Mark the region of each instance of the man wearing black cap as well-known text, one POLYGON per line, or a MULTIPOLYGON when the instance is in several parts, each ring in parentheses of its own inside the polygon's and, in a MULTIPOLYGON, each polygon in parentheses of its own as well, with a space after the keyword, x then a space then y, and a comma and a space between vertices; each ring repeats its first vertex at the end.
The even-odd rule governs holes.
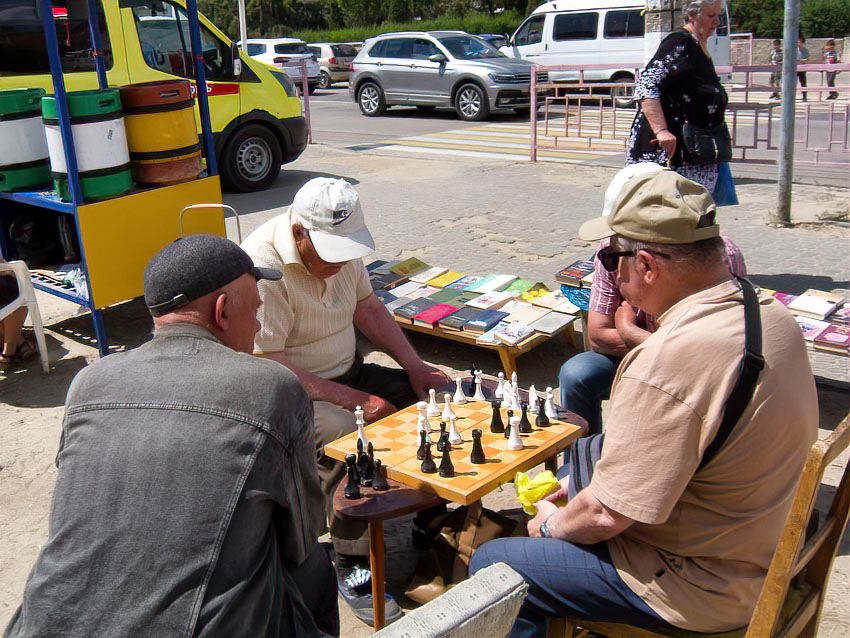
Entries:
POLYGON ((247 254, 229 240, 209 235, 192 235, 167 246, 149 262, 145 275, 145 301, 155 321, 155 337, 140 348, 101 359, 78 374, 68 393, 48 537, 26 584, 24 601, 6 630, 5 636, 322 636, 339 634, 335 576, 326 553, 316 542, 322 523, 322 498, 316 470, 310 401, 294 375, 280 365, 251 356, 260 302, 256 280, 281 278, 278 271, 256 268, 247 254))

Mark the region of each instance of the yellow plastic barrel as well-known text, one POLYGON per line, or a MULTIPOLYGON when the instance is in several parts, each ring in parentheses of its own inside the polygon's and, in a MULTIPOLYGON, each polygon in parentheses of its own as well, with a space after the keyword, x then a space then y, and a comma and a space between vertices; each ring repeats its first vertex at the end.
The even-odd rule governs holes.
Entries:
POLYGON ((200 145, 195 123, 194 100, 188 80, 169 80, 131 85, 120 88, 132 172, 135 180, 141 184, 164 185, 176 183, 196 178, 202 170, 200 145))

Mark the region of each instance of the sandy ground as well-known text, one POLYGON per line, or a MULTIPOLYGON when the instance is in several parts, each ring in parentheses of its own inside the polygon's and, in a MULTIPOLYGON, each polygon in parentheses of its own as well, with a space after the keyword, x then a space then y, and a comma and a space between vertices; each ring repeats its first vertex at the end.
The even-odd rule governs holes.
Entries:
MULTIPOLYGON (((56 473, 54 459, 58 445, 65 393, 72 378, 81 368, 96 359, 88 315, 74 316, 76 307, 55 298, 39 295, 48 335, 52 372, 44 377, 36 360, 25 369, 0 376, 0 627, 4 627, 20 602, 22 590, 29 571, 46 536, 50 502, 56 473)), ((846 533, 833 571, 819 635, 828 638, 846 638, 850 633, 850 539, 846 533)), ((486 371, 497 371, 500 362, 494 353, 414 334, 410 339, 424 358, 450 372, 469 369, 473 362, 486 371)), ((409 540, 410 516, 387 522, 386 533, 389 592, 399 595, 418 557, 409 540)), ((572 349, 564 339, 558 339, 519 358, 520 385, 555 385, 557 369, 572 349)), ((105 314, 112 344, 132 348, 149 338, 150 322, 141 303, 136 301, 109 308, 105 314)), ((508 250, 519 259, 502 262, 499 252, 506 249, 494 233, 488 236, 487 255, 492 256, 492 269, 538 277, 537 271, 555 273, 554 264, 566 259, 555 251, 545 259, 519 251, 516 246, 508 250)), ((844 389, 823 386, 818 388, 821 411, 821 435, 825 437, 850 410, 850 394, 844 389)), ((394 257, 422 254, 416 241, 398 239, 403 233, 416 234, 416 229, 402 229, 391 224, 378 230, 378 243, 395 238, 402 247, 394 257)), ((486 497, 484 505, 517 516, 521 516, 510 485, 486 497)), ((342 604, 343 636, 368 636, 372 630, 356 620, 342 604)), ((544 229, 532 230, 530 236, 515 232, 518 244, 529 244, 541 253, 550 239, 544 229)), ((404 180, 403 172, 414 174, 423 167, 412 160, 394 161, 388 170, 393 179, 404 180)), ((537 179, 539 184, 558 183, 560 173, 538 166, 523 176, 526 180, 537 179)), ((846 452, 827 473, 826 484, 834 486, 847 459, 846 452)), ((456 169, 431 163, 431 167, 453 184, 464 181, 451 173, 456 169)), ((588 171, 588 182, 594 182, 595 196, 613 171, 599 175, 588 171)), ((825 246, 838 235, 846 240, 847 233, 828 226, 821 231, 825 246)), ((759 216, 746 222, 754 236, 762 237, 764 226, 759 216)), ((755 187, 750 193, 753 208, 763 211, 760 198, 768 197, 755 187)), ((756 241, 752 241, 754 260, 744 247, 750 264, 758 263, 756 241)), ((454 252, 457 248, 432 244, 428 250, 454 252)), ((806 269, 795 270, 782 266, 778 273, 812 273, 806 269)), ((382 172, 374 167, 383 162, 374 161, 369 172, 371 177, 382 172)), ((423 203, 413 200, 412 209, 425 212, 423 203)), ((370 353, 370 360, 387 360, 379 353, 370 353)), ((445 228, 450 235, 460 229, 445 228)), ((846 275, 846 252, 842 269, 846 275)), ((457 261, 464 261, 458 250, 457 261)), ((498 206, 494 214, 503 215, 498 206)), ((771 273, 766 267, 759 272, 771 273)), ((810 229, 802 232, 817 234, 810 229)))

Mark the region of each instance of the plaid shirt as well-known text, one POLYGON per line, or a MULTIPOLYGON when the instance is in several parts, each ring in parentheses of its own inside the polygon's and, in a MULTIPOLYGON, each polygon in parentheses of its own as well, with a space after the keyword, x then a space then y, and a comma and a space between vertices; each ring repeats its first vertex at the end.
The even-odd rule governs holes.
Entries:
MULTIPOLYGON (((588 309, 602 314, 612 316, 623 300, 619 290, 619 284, 616 271, 612 272, 606 271, 599 260, 594 259, 594 276, 588 309)), ((746 277, 746 265, 741 251, 731 239, 721 234, 725 243, 727 258, 732 273, 742 277, 746 277)), ((657 328, 657 323, 654 317, 637 308, 637 324, 653 333, 657 328)), ((597 252, 610 245, 610 238, 606 238, 599 242, 597 252)))

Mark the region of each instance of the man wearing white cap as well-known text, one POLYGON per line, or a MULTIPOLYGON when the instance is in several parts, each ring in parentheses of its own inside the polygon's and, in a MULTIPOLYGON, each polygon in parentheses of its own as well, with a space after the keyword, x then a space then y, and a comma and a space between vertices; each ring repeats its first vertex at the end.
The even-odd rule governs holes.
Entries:
POLYGON ((529 538, 496 539, 479 547, 470 563, 471 573, 495 562, 505 562, 521 573, 530 587, 510 637, 544 638, 548 616, 625 623, 670 633, 673 628, 710 633, 732 630, 748 623, 788 513, 809 448, 818 434, 817 395, 802 336, 790 312, 769 294, 757 295, 747 280, 733 278, 726 263, 713 200, 704 188, 669 169, 631 179, 616 199, 611 215, 585 222, 578 234, 588 242, 610 237, 610 250, 599 256, 605 268, 618 273, 620 289, 627 302, 656 316, 659 328, 625 356, 617 369, 599 461, 577 453, 560 472, 562 488, 538 503, 538 513, 528 524, 529 538), (561 508, 554 502, 565 496, 570 500, 561 508))
MULTIPOLYGON (((287 212, 261 225, 242 244, 257 265, 276 268, 284 274, 281 280, 259 287, 263 304, 258 314, 262 327, 255 340, 255 353, 284 364, 296 374, 313 400, 317 448, 355 430, 354 408, 361 405, 368 423, 387 416, 448 382, 446 375, 425 363, 413 349, 390 314, 373 293, 362 258, 374 252, 374 241, 366 225, 358 194, 352 186, 342 179, 314 178, 300 188, 287 212), (364 363, 355 345, 355 326, 379 349, 390 353, 401 365, 402 371, 364 363)), ((342 595, 360 619, 373 624, 371 592, 368 570, 368 537, 366 526, 334 517, 331 496, 345 474, 345 465, 320 455, 319 474, 325 494, 342 595)), ((402 613, 391 598, 386 604, 386 617, 389 622, 402 613)))
MULTIPOLYGON (((633 308, 621 295, 616 273, 605 270, 598 258, 594 262, 594 276, 588 310, 588 338, 591 348, 572 357, 563 364, 558 375, 562 406, 587 419, 589 434, 601 432, 601 402, 608 397, 618 364, 628 351, 641 343, 657 328, 655 318, 638 308, 633 308)), ((602 217, 610 215, 616 199, 632 180, 657 173, 664 169, 656 163, 644 162, 629 165, 617 173, 606 190, 602 217)), ((740 249, 727 237, 723 236, 730 271, 737 276, 746 276, 746 267, 740 249)), ((599 243, 598 251, 606 251, 610 241, 607 237, 599 243)))

